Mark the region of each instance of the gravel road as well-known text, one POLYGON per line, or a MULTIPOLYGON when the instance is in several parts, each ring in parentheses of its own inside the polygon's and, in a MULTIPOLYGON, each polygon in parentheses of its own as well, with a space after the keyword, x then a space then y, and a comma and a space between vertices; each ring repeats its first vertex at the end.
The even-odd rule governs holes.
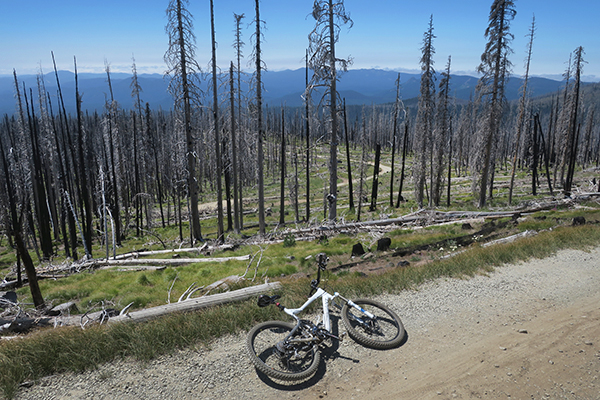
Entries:
MULTIPOLYGON (((404 322, 408 335, 406 343, 397 349, 382 351, 366 349, 349 339, 326 350, 325 359, 315 377, 301 384, 287 386, 258 375, 245 354, 245 333, 216 340, 209 348, 181 351, 146 364, 127 361, 116 362, 84 374, 68 374, 46 378, 19 392, 17 399, 136 399, 257 399, 266 400, 299 399, 477 399, 600 399, 600 247, 590 252, 564 250, 549 258, 500 267, 488 275, 465 279, 441 279, 400 294, 379 296, 379 300, 394 309, 404 322)), ((333 323, 344 330, 341 321, 334 317, 333 323)))

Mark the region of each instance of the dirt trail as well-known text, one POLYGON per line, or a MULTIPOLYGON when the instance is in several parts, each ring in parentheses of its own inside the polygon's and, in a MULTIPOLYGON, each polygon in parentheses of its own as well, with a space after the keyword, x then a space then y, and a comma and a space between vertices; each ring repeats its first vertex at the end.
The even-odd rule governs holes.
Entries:
POLYGON ((359 399, 365 396, 369 399, 442 399, 463 398, 467 399, 486 398, 541 399, 545 398, 600 399, 600 364, 597 341, 600 337, 600 295, 576 302, 570 307, 544 311, 521 324, 527 327, 527 333, 519 333, 515 326, 491 322, 479 324, 477 332, 464 332, 460 323, 430 334, 417 335, 413 333, 407 343, 393 355, 380 353, 365 362, 359 370, 349 371, 341 383, 327 376, 323 382, 298 398, 359 399))
MULTIPOLYGON (((249 399, 272 400, 295 399, 363 400, 382 399, 562 399, 581 400, 600 399, 600 247, 590 252, 567 250, 549 258, 500 267, 488 275, 464 279, 442 279, 422 285, 416 290, 377 298, 396 311, 403 321, 408 334, 406 342, 397 349, 381 351, 367 349, 348 339, 325 350, 322 365, 315 377, 301 384, 287 386, 257 374, 246 354, 244 333, 219 339, 206 348, 183 350, 142 365, 133 361, 121 360, 82 374, 67 374, 46 378, 31 387, 22 389, 17 399, 115 399, 128 400, 151 399, 249 399)), ((343 331, 341 321, 333 315, 333 325, 343 331)))
MULTIPOLYGON (((214 201, 212 202, 205 202, 199 204, 199 211, 209 213, 217 209, 218 201, 214 201)), ((380 175, 391 172, 391 167, 386 165, 380 165, 380 175)), ((349 180, 346 178, 342 178, 338 184, 338 188, 349 185, 349 180)), ((279 201, 280 197, 277 196, 266 197, 265 201, 279 201)), ((299 204, 303 204, 307 201, 303 196, 298 199, 299 204)), ((287 205, 293 204, 290 200, 286 198, 285 203, 287 205)), ((355 178, 352 182, 358 185, 360 181, 355 178)), ((222 204, 225 209, 226 206, 226 200, 222 200, 222 204)), ((365 180, 371 180, 374 178, 371 176, 367 176, 365 180)), ((257 201, 257 199, 244 199, 246 200, 257 201)))
MULTIPOLYGON (((547 273, 542 280, 526 283, 515 295, 505 296, 506 292, 472 297, 470 309, 462 310, 458 301, 429 325, 411 329, 411 320, 405 321, 409 335, 407 342, 398 349, 386 352, 371 352, 369 358, 361 358, 360 362, 335 376, 328 373, 322 381, 308 392, 300 394, 297 398, 358 399, 483 399, 600 399, 600 254, 597 250, 589 254, 569 251, 549 260, 536 260, 522 265, 505 267, 522 274, 547 273)), ((514 278, 506 278, 505 284, 514 278)))

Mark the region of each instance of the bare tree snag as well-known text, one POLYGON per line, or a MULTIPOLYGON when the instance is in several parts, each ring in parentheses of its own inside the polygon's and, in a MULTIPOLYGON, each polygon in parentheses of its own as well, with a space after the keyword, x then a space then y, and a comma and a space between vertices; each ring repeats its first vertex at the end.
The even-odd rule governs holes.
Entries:
POLYGON ((406 157, 408 142, 408 123, 409 122, 405 121, 405 126, 403 139, 402 158, 401 172, 398 196, 396 204, 396 208, 399 208, 400 204, 404 199, 402 195, 403 186, 405 175, 405 165, 406 157))
POLYGON ((378 143, 376 146, 376 151, 374 169, 371 198, 370 210, 371 212, 376 210, 377 199, 378 193, 379 175, 380 163, 381 145, 378 143))
POLYGON ((202 240, 199 218, 198 201, 198 186, 196 174, 196 168, 197 164, 195 139, 192 130, 192 103, 198 102, 198 89, 194 82, 196 75, 201 70, 195 60, 195 36, 193 32, 192 14, 187 10, 188 0, 171 0, 167 9, 168 22, 166 28, 169 38, 169 47, 164 57, 169 69, 167 73, 171 78, 169 85, 169 90, 178 101, 175 108, 183 112, 183 127, 186 139, 187 177, 191 216, 191 235, 194 240, 202 240))
POLYGON ((213 0, 210 0, 211 26, 212 60, 212 80, 213 102, 213 109, 212 107, 215 141, 216 166, 217 194, 217 201, 218 217, 217 226, 218 224, 217 239, 219 242, 223 242, 224 228, 224 215, 222 202, 223 198, 222 185, 222 174, 223 170, 220 147, 221 145, 221 140, 219 124, 218 105, 218 80, 216 54, 216 43, 214 17, 213 0))
MULTIPOLYGON (((344 129, 345 144, 346 150, 347 172, 348 176, 349 198, 349 207, 351 211, 354 211, 355 206, 354 202, 353 185, 351 168, 350 153, 349 145, 348 128, 347 116, 346 105, 345 99, 344 98, 343 105, 344 129)), ((392 159, 392 169, 393 167, 393 157, 392 159)), ((390 186, 393 187, 393 184, 390 186)))
POLYGON ((261 25, 259 0, 255 0, 255 22, 256 26, 254 55, 256 68, 255 74, 256 78, 256 105, 257 127, 257 156, 258 178, 258 203, 259 235, 264 236, 266 232, 265 225, 264 192, 264 173, 263 169, 264 157, 263 143, 264 139, 264 135, 262 103, 262 74, 263 64, 261 60, 261 25))
POLYGON ((337 88, 338 74, 346 70, 351 60, 336 58, 335 45, 339 38, 339 34, 342 25, 347 24, 352 27, 353 22, 345 10, 343 1, 323 0, 316 0, 313 5, 312 15, 316 22, 315 27, 309 35, 309 64, 314 73, 312 79, 313 87, 322 86, 326 88, 325 94, 328 98, 330 132, 329 191, 327 197, 329 204, 329 212, 328 219, 332 222, 336 220, 337 214, 337 156, 338 134, 338 112, 337 105, 338 97, 337 88))

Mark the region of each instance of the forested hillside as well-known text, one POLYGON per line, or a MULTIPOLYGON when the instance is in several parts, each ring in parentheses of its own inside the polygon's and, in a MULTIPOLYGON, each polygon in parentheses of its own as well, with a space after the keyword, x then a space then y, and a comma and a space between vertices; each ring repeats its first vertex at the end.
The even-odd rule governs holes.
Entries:
MULTIPOLYGON (((363 70, 350 69, 343 75, 338 90, 348 105, 377 104, 389 103, 395 101, 395 82, 399 72, 373 69, 363 70)), ((271 106, 301 107, 303 103, 302 96, 305 89, 305 78, 306 70, 302 68, 297 70, 265 71, 263 79, 265 90, 265 102, 271 106)), ((109 90, 106 74, 97 74, 87 73, 79 75, 79 83, 82 94, 82 109, 90 112, 103 110, 109 90)), ((168 82, 160 74, 140 74, 137 78, 143 91, 143 99, 154 109, 170 110, 173 106, 173 98, 168 91, 168 82)), ((124 109, 131 109, 134 105, 131 99, 131 74, 118 73, 110 75, 114 97, 124 109)), ((15 85, 14 76, 0 76, 0 114, 13 114, 17 108, 14 99, 15 85)), ((462 101, 468 101, 474 94, 478 78, 471 76, 452 74, 453 85, 451 96, 462 101)), ((42 76, 30 75, 18 76, 19 85, 29 88, 37 88, 37 78, 43 79, 45 88, 52 100, 57 102, 57 86, 54 72, 47 72, 42 76)), ((531 94, 535 97, 555 93, 564 87, 564 82, 544 78, 534 77, 530 79, 531 94)), ((75 113, 74 74, 68 71, 59 71, 61 86, 65 94, 64 102, 68 113, 75 113)), ((401 72, 401 97, 405 100, 419 97, 420 74, 401 72)), ((521 76, 512 76, 508 83, 505 96, 509 102, 518 99, 523 81, 521 76)), ((241 81, 242 92, 247 93, 252 72, 247 70, 241 81)), ((226 96, 227 90, 226 85, 222 85, 219 91, 220 96, 226 96)), ((219 74, 220 82, 226 82, 229 74, 219 74)))

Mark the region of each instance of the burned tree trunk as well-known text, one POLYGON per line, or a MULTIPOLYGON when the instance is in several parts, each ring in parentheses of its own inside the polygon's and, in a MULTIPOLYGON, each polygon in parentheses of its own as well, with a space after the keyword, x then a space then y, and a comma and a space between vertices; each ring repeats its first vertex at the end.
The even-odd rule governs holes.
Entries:
POLYGON ((348 176, 349 194, 349 206, 350 210, 354 210, 355 204, 354 206, 353 188, 353 184, 352 179, 350 154, 348 132, 348 128, 346 106, 345 99, 343 105, 344 125, 345 145, 346 149, 347 169, 348 176))
POLYGON ((281 113, 281 143, 280 176, 281 180, 280 185, 280 215, 279 222, 281 225, 285 224, 285 188, 286 166, 286 159, 285 128, 285 124, 284 109, 282 106, 281 113))
POLYGON ((91 245, 92 233, 92 212, 91 197, 89 192, 87 170, 87 159, 84 144, 84 140, 83 117, 81 107, 81 97, 78 88, 78 77, 77 73, 76 60, 75 61, 75 80, 76 100, 77 122, 78 131, 77 140, 77 146, 79 161, 79 174, 81 181, 81 194, 80 203, 83 215, 84 215, 83 224, 84 249, 88 258, 92 257, 91 245))
POLYGON ((532 161, 532 193, 534 196, 537 195, 537 188, 538 176, 537 169, 539 156, 538 155, 539 151, 538 138, 538 124, 534 122, 534 127, 532 145, 532 150, 533 154, 532 161))
POLYGON ((549 151, 545 143, 543 132, 541 126, 539 119, 539 114, 536 114, 534 118, 534 123, 537 124, 539 130, 542 148, 544 152, 544 162, 548 185, 550 193, 553 197, 553 191, 552 187, 551 180, 549 165, 549 158, 550 156, 549 151))
POLYGON ((405 128, 403 142, 402 157, 402 161, 400 181, 398 196, 396 204, 396 208, 400 207, 400 202, 404 200, 403 195, 402 197, 403 184, 405 176, 405 166, 406 156, 408 141, 408 124, 409 123, 405 122, 405 128))
POLYGON ((44 301, 37 279, 35 267, 24 242, 22 235, 22 215, 18 218, 17 211, 17 206, 14 189, 8 163, 4 154, 4 147, 0 139, 0 155, 5 177, 5 182, 11 218, 10 225, 10 230, 15 242, 16 251, 18 256, 23 262, 28 279, 31 294, 36 308, 44 308, 44 301))
POLYGON ((376 151, 374 169, 373 182, 372 187, 371 200, 370 211, 375 211, 377 207, 378 186, 379 180, 380 158, 381 149, 381 145, 378 143, 376 146, 376 151))

